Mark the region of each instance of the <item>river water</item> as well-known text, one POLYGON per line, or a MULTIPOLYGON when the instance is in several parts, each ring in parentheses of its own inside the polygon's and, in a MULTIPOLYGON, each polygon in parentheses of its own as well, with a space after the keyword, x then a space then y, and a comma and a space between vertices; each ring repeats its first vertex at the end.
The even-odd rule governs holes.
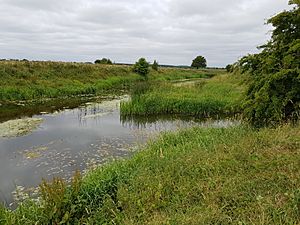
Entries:
POLYGON ((218 127, 234 125, 236 122, 228 120, 217 120, 205 122, 198 122, 191 119, 165 118, 144 118, 144 120, 121 120, 119 107, 120 101, 126 101, 129 97, 123 96, 116 99, 110 100, 99 100, 91 102, 86 102, 72 109, 65 108, 60 110, 48 112, 42 112, 29 116, 33 118, 41 119, 42 123, 34 130, 28 134, 15 137, 0 137, 0 201, 10 206, 18 195, 13 191, 36 187, 41 181, 43 177, 48 180, 54 177, 62 177, 68 180, 77 169, 84 172, 98 165, 120 158, 128 157, 143 146, 149 138, 155 137, 159 132, 174 130, 194 126, 214 126, 218 127))

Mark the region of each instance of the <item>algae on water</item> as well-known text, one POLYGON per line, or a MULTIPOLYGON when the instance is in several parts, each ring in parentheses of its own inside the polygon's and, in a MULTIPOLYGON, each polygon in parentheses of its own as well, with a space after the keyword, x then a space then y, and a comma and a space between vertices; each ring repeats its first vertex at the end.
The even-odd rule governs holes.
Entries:
POLYGON ((36 129, 43 121, 43 119, 41 118, 23 118, 25 119, 20 119, 12 120, 2 123, 0 123, 0 137, 10 138, 13 137, 22 136, 30 133, 36 129))

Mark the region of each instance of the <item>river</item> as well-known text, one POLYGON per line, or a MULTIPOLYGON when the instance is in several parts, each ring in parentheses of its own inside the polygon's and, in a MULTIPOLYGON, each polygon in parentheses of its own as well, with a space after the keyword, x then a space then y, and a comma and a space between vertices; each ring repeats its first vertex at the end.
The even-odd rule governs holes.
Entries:
MULTIPOLYGON (((68 180, 77 169, 83 173, 99 165, 121 158, 129 157, 146 143, 147 140, 154 137, 161 132, 196 126, 214 126, 218 127, 234 125, 237 121, 225 120, 213 120, 202 122, 187 118, 184 119, 167 117, 163 118, 143 118, 143 120, 124 120, 120 118, 120 112, 119 108, 120 102, 128 100, 128 96, 122 96, 112 99, 106 100, 101 98, 90 101, 81 101, 78 106, 57 108, 53 107, 49 107, 50 110, 43 112, 37 112, 28 114, 28 110, 24 111, 24 115, 19 114, 15 117, 22 118, 16 122, 18 123, 29 118, 40 122, 32 132, 18 133, 15 135, 6 135, 3 129, 0 138, 0 201, 5 203, 8 206, 13 206, 20 196, 18 196, 20 189, 23 193, 24 190, 34 191, 33 187, 37 187, 43 178, 48 180, 54 177, 61 177, 68 180)), ((1 123, 0 127, 6 123, 13 122, 17 120, 7 120, 1 123)))

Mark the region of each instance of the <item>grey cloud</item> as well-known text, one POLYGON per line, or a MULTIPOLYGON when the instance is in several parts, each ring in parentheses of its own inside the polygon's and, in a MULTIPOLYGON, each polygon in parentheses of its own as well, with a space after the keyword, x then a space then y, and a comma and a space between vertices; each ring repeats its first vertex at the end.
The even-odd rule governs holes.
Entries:
POLYGON ((200 54, 206 56, 210 66, 222 66, 235 61, 244 54, 256 51, 256 46, 264 43, 268 38, 267 32, 272 28, 264 25, 264 20, 288 7, 286 0, 231 0, 224 1, 220 0, 146 0, 142 1, 134 0, 62 0, 58 1, 50 0, 0 0, 0 27, 1 31, 0 40, 0 58, 24 58, 44 60, 91 61, 99 57, 108 57, 115 61, 122 62, 133 62, 141 56, 147 57, 149 61, 156 59, 165 64, 189 64, 196 55, 200 54))

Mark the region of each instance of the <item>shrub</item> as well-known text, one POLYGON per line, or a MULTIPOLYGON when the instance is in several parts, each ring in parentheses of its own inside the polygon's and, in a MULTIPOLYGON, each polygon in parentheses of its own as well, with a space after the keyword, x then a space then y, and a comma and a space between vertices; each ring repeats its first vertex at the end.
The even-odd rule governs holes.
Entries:
POLYGON ((146 60, 145 58, 140 58, 135 64, 133 69, 134 71, 135 72, 140 75, 144 77, 145 78, 147 78, 149 71, 149 64, 146 60))
POLYGON ((157 61, 155 59, 152 65, 152 69, 156 71, 158 71, 158 66, 159 66, 157 61))
POLYGON ((268 23, 274 25, 274 29, 271 40, 265 45, 260 47, 264 50, 260 54, 249 55, 241 59, 239 62, 242 72, 249 74, 251 83, 248 90, 244 105, 244 114, 246 119, 256 126, 266 126, 270 125, 274 126, 289 120, 299 120, 300 116, 300 71, 299 67, 300 63, 300 18, 299 1, 290 1, 290 4, 297 4, 292 10, 283 12, 269 19, 268 23))
POLYGON ((111 60, 106 58, 102 58, 101 60, 99 59, 98 58, 95 62, 95 64, 107 64, 112 65, 112 61, 111 60))

